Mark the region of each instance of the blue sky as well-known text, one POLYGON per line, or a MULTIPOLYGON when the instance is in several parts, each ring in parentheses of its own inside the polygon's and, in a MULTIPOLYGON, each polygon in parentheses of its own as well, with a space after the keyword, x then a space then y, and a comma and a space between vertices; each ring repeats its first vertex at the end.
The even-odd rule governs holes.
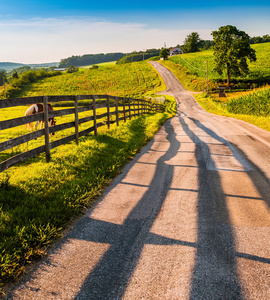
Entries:
POLYGON ((188 34, 197 31, 202 39, 211 39, 211 32, 221 26, 230 24, 246 32, 251 36, 270 34, 270 2, 262 0, 254 1, 209 1, 205 3, 201 1, 163 1, 157 0, 117 1, 53 0, 40 1, 36 0, 0 0, 0 29, 1 35, 0 62, 42 63, 47 62, 56 62, 63 58, 74 55, 115 52, 129 52, 152 48, 161 48, 165 43, 168 48, 182 43, 188 34))

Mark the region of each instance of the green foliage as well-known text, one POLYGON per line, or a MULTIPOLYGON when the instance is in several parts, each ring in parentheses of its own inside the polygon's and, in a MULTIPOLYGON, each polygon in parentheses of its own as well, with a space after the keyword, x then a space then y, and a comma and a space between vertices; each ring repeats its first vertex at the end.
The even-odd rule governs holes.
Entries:
POLYGON ((201 40, 198 33, 197 32, 193 32, 187 36, 184 42, 183 51, 186 53, 195 52, 199 51, 200 46, 200 42, 201 40))
MULTIPOLYGON (((22 73, 21 76, 12 78, 9 85, 7 89, 7 98, 12 98, 17 97, 19 96, 20 92, 28 86, 37 81, 44 78, 57 76, 63 74, 59 71, 54 71, 48 72, 45 70, 41 69, 39 70, 30 70, 22 73)), ((3 97, 3 92, 2 95, 3 97)))
POLYGON ((268 34, 265 35, 261 37, 259 36, 257 36, 250 38, 250 44, 265 43, 266 43, 270 42, 270 35, 268 34))
MULTIPOLYGON (((185 74, 181 78, 181 82, 189 89, 196 91, 200 91, 205 88, 199 89, 195 89, 192 82, 195 80, 202 85, 206 78, 206 60, 208 63, 208 76, 211 87, 211 89, 216 89, 218 85, 224 85, 226 80, 226 74, 219 75, 215 70, 215 64, 213 52, 212 50, 207 50, 194 53, 185 53, 180 56, 180 67, 177 69, 185 74)), ((270 82, 270 43, 263 43, 250 46, 256 51, 256 56, 257 58, 255 62, 248 62, 249 72, 246 76, 232 76, 231 81, 231 87, 239 89, 248 89, 263 86, 269 82, 270 82)), ((179 56, 174 56, 169 58, 170 61, 174 62, 176 69, 179 64, 179 56)))
POLYGON ((14 79, 18 79, 19 77, 17 71, 15 71, 12 75, 13 80, 14 79))
POLYGON ((258 116, 242 114, 237 114, 230 112, 226 108, 226 107, 225 103, 220 103, 220 99, 216 100, 214 95, 207 96, 204 94, 199 94, 195 95, 197 102, 206 110, 214 114, 226 116, 238 119, 252 124, 270 132, 270 120, 269 116, 258 116))
POLYGON ((74 66, 69 66, 67 70, 67 73, 73 73, 78 71, 78 68, 74 66))
POLYGON ((229 88, 230 84, 231 75, 246 75, 249 70, 247 62, 247 58, 251 61, 256 61, 255 50, 250 47, 249 41, 250 37, 243 31, 238 30, 235 26, 228 25, 220 27, 218 31, 213 31, 212 33, 214 40, 215 44, 214 48, 215 66, 215 70, 221 75, 225 69, 227 73, 227 85, 229 88))
POLYGON ((167 48, 163 48, 160 52, 159 56, 165 60, 168 58, 169 54, 169 49, 167 48))
POLYGON ((94 64, 98 64, 100 63, 107 62, 116 61, 121 58, 126 54, 122 53, 109 53, 105 54, 101 53, 102 54, 88 54, 80 56, 75 56, 69 57, 60 61, 59 67, 62 68, 66 68, 70 66, 86 66, 94 64))
POLYGON ((26 89, 22 96, 56 95, 74 95, 78 94, 82 95, 93 94, 107 94, 126 97, 142 97, 147 92, 153 90, 154 86, 159 87, 161 84, 161 80, 153 68, 146 62, 140 62, 129 64, 117 65, 106 67, 101 66, 97 69, 80 69, 77 73, 63 74, 60 76, 52 78, 47 78, 32 84, 30 92, 26 89))
POLYGON ((159 56, 160 49, 146 49, 148 50, 138 52, 134 51, 133 53, 129 54, 126 55, 117 61, 117 64, 122 64, 134 62, 146 60, 150 58, 155 56, 159 56))
POLYGON ((226 106, 228 111, 237 114, 241 114, 259 116, 270 116, 270 88, 265 88, 265 89, 246 95, 244 95, 240 97, 231 99, 228 101, 226 106))

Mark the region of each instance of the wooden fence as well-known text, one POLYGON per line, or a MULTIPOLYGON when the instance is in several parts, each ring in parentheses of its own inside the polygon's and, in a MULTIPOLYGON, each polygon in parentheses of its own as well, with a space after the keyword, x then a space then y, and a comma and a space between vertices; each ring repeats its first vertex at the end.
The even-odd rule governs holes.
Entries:
POLYGON ((120 121, 129 119, 142 114, 162 112, 164 105, 145 100, 129 98, 118 97, 106 95, 72 95, 70 96, 44 96, 20 98, 0 100, 0 109, 4 108, 42 103, 44 104, 44 112, 28 116, 2 121, 0 121, 0 131, 10 128, 38 121, 44 120, 44 128, 0 143, 0 152, 7 150, 42 136, 44 136, 44 145, 38 147, 18 154, 1 162, 0 165, 0 173, 18 163, 42 153, 46 152, 46 161, 49 162, 50 158, 50 149, 54 148, 67 143, 75 139, 78 145, 79 138, 92 132, 97 136, 97 128, 106 125, 109 129, 111 124, 116 122, 118 127, 120 121), (49 127, 48 118, 61 116, 73 114, 75 121, 49 127), (60 139, 50 142, 50 134, 73 127, 75 128, 75 133, 60 139), (61 102, 70 103, 71 108, 62 109, 48 112, 48 102, 49 103, 61 102), (92 121, 92 126, 79 132, 79 124, 92 121), (89 112, 89 116, 83 118, 79 118, 79 112, 89 112), (107 112, 101 114, 98 109, 104 107, 107 112), (84 100, 88 100, 88 104, 83 104, 84 100))

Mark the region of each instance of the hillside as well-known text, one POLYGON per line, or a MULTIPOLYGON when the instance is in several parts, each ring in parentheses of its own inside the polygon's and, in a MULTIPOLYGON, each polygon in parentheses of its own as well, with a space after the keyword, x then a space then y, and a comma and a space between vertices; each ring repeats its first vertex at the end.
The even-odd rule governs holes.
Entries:
MULTIPOLYGON (((255 44, 250 46, 255 49, 257 58, 256 62, 249 63, 249 67, 250 71, 246 77, 233 77, 233 81, 237 88, 245 88, 261 86, 270 82, 270 43, 264 43, 260 44, 255 44)), ((214 72, 214 61, 213 50, 200 51, 202 52, 190 53, 182 54, 180 57, 180 66, 185 68, 190 76, 194 76, 191 81, 205 81, 206 75, 206 60, 208 63, 208 76, 210 83, 212 82, 221 83, 226 81, 226 75, 224 74, 221 76, 214 72)), ((174 62, 175 64, 179 64, 179 55, 170 58, 170 61, 174 62)), ((194 90, 200 90, 201 84, 198 83, 198 89, 195 88, 194 90)), ((194 82, 194 86, 197 84, 194 82)))
POLYGON ((28 84, 22 87, 22 91, 17 94, 16 97, 20 97, 44 95, 93 94, 107 94, 126 97, 139 97, 148 92, 161 85, 161 80, 157 74, 147 62, 136 62, 138 63, 120 65, 106 66, 100 66, 96 69, 79 69, 79 71, 74 73, 68 73, 64 72, 60 75, 49 78, 45 78, 36 82, 28 84))
POLYGON ((24 64, 20 63, 6 62, 0 62, 0 70, 4 70, 9 71, 25 66, 28 66, 32 68, 44 68, 48 67, 57 66, 59 65, 59 62, 48 63, 36 64, 24 64))

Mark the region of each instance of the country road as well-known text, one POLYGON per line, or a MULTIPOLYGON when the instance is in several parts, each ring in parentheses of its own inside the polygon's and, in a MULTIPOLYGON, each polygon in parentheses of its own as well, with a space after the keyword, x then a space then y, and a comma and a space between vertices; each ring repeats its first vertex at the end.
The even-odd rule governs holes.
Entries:
POLYGON ((177 101, 178 109, 177 115, 165 123, 152 140, 122 171, 95 206, 75 224, 73 229, 51 252, 48 256, 29 276, 25 281, 8 295, 7 299, 132 299, 215 299, 270 299, 270 133, 239 120, 213 115, 203 110, 197 103, 190 92, 186 91, 173 75, 159 63, 151 62, 165 80, 167 90, 161 94, 174 95, 177 101))

